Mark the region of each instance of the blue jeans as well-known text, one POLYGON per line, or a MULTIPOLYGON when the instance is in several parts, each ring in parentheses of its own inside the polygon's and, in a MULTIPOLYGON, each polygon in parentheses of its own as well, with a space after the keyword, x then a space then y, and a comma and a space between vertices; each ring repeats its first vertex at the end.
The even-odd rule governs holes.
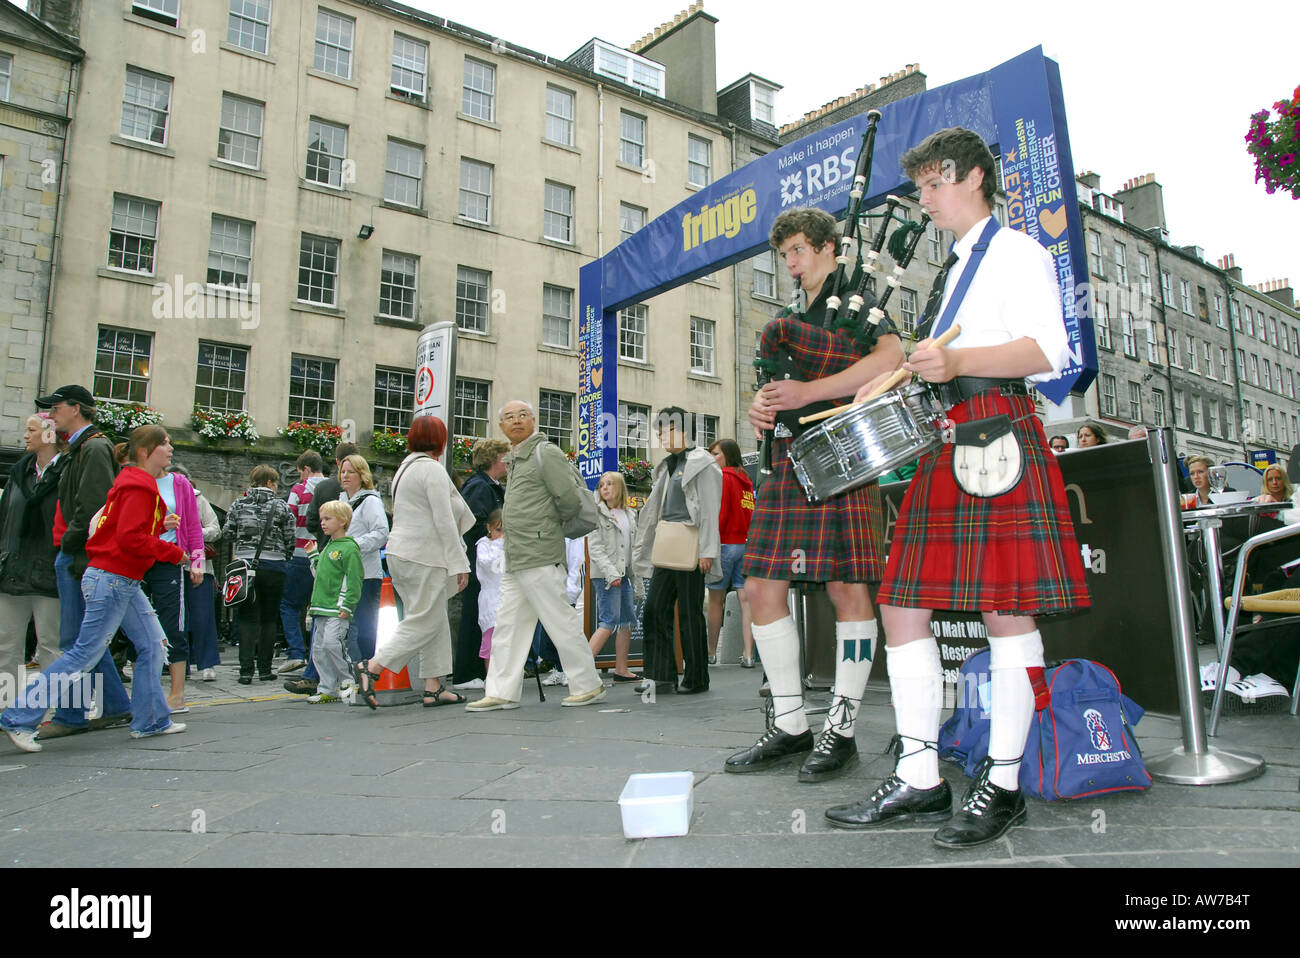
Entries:
POLYGON ((81 583, 86 609, 80 630, 71 648, 33 679, 19 695, 14 705, 0 716, 0 722, 6 729, 35 731, 49 704, 67 695, 69 689, 82 684, 95 663, 103 660, 109 643, 119 627, 123 628, 135 647, 137 654, 131 701, 132 730, 143 733, 157 732, 171 724, 170 710, 162 689, 160 674, 166 643, 166 637, 156 615, 143 594, 138 581, 91 567, 86 571, 81 583))
POLYGON ((616 631, 623 627, 632 627, 636 621, 635 605, 632 585, 628 576, 623 575, 618 587, 608 587, 604 578, 591 577, 592 589, 597 601, 597 623, 599 628, 605 628, 616 631))
MULTIPOLYGON (((60 603, 60 649, 65 652, 71 649, 77 641, 86 608, 80 580, 71 572, 73 557, 61 551, 56 555, 54 564, 60 603)), ((127 714, 131 709, 131 703, 113 659, 105 647, 104 653, 92 669, 96 676, 95 686, 103 691, 104 701, 101 705, 101 715, 109 717, 127 714)), ((53 715, 54 722, 71 727, 85 727, 88 723, 86 708, 60 708, 53 715)))
POLYGON ((304 660, 308 658, 303 634, 301 628, 301 613, 309 602, 314 583, 309 560, 306 556, 294 556, 286 568, 284 589, 279 610, 286 642, 288 659, 304 660))
POLYGON ((364 579, 361 597, 350 625, 347 638, 349 659, 355 664, 374 656, 376 641, 382 579, 364 579))

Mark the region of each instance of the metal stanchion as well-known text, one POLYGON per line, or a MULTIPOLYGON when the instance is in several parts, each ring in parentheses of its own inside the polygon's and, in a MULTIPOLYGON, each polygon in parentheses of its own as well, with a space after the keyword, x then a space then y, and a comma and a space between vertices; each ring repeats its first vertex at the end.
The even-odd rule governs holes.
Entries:
POLYGON ((1250 779, 1263 773, 1265 765, 1263 758, 1251 753, 1207 745, 1200 695, 1194 627, 1187 584, 1188 579, 1177 488, 1176 459, 1170 429, 1164 428, 1148 432, 1148 447, 1154 477, 1158 525, 1165 560, 1167 593, 1173 636, 1183 738, 1183 744, 1166 753, 1146 756, 1147 769, 1155 778, 1169 783, 1193 785, 1222 784, 1250 779))

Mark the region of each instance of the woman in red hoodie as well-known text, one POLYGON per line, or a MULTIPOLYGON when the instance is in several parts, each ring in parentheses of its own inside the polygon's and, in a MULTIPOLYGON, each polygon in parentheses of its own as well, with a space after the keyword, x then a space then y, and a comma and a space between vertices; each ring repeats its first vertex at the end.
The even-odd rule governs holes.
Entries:
POLYGON ((709 448, 723 473, 723 486, 719 522, 723 573, 720 581, 708 585, 708 643, 710 664, 717 664, 717 647, 723 618, 727 590, 734 588, 737 593, 741 614, 743 649, 740 664, 746 668, 754 667, 752 620, 744 588, 745 580, 740 570, 755 505, 752 481, 744 469, 738 444, 733 439, 719 439, 709 448))
POLYGON ((140 581, 154 562, 183 563, 187 556, 180 546, 160 539, 162 533, 179 525, 179 516, 169 514, 156 482, 166 471, 172 456, 171 442, 163 427, 151 425, 134 429, 125 445, 126 463, 109 492, 105 506, 92 521, 86 548, 89 563, 81 584, 87 607, 75 645, 28 683, 13 706, 0 715, 0 725, 18 748, 31 753, 42 750, 34 735, 46 709, 90 696, 86 673, 101 659, 113 635, 121 626, 135 646, 137 654, 131 702, 131 738, 183 732, 186 725, 172 721, 159 676, 167 640, 158 619, 141 590, 140 581))

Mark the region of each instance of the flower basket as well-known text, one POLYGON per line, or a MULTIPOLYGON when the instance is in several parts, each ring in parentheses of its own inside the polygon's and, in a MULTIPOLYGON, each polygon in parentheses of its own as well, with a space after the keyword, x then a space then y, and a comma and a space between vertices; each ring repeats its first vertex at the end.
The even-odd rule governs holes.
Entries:
POLYGON ((163 418, 160 412, 145 404, 132 404, 109 402, 102 402, 97 406, 96 424, 103 433, 118 439, 126 439, 133 430, 139 426, 157 424, 161 422, 163 418))
POLYGON ((1248 152, 1254 157, 1256 165, 1255 182, 1264 181, 1266 192, 1272 194, 1280 189, 1290 193, 1293 199, 1300 199, 1300 161, 1296 158, 1300 151, 1300 87, 1297 87, 1289 100, 1285 99, 1275 102, 1272 107, 1279 115, 1271 120, 1270 110, 1262 110, 1252 115, 1250 128, 1245 138, 1248 152))
POLYGON ((291 422, 287 427, 282 427, 279 431, 280 435, 290 439, 299 450, 313 449, 331 459, 338 443, 342 441, 343 431, 340 426, 324 423, 291 422))
POLYGON ((476 437, 456 437, 451 441, 452 463, 454 467, 472 470, 472 452, 474 444, 478 441, 476 437))
POLYGON ((224 439, 236 439, 251 443, 256 442, 259 436, 252 419, 246 411, 228 412, 195 405, 191 418, 191 425, 198 435, 206 441, 213 442, 224 439))
POLYGON ((408 450, 406 437, 404 433, 392 430, 386 430, 375 433, 372 439, 372 445, 376 452, 389 455, 404 455, 408 450))
POLYGON ((648 460, 636 458, 622 460, 619 464, 619 470, 623 475, 628 486, 649 487, 652 473, 652 466, 648 460))

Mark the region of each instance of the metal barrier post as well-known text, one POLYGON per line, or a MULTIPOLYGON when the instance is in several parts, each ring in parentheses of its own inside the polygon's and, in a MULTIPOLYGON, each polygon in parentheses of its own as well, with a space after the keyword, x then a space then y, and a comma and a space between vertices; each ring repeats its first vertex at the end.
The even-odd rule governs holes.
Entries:
POLYGON ((1182 745, 1162 754, 1146 756, 1147 769, 1154 778, 1170 783, 1192 785, 1222 784, 1250 779, 1263 773, 1265 766, 1263 758, 1254 754, 1207 744, 1200 694, 1199 671, 1197 667, 1195 633, 1187 584, 1188 578, 1177 487, 1176 461, 1171 430, 1163 428, 1148 433, 1148 450, 1152 463, 1158 521, 1166 571, 1166 584, 1173 634, 1183 738, 1182 745))

